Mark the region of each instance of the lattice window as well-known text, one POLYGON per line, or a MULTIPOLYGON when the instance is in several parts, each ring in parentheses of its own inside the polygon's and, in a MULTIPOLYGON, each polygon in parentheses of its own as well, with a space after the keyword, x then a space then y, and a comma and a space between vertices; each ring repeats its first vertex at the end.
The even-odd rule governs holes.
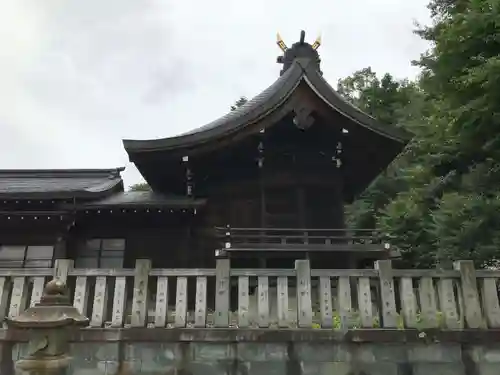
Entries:
POLYGON ((113 238, 115 239, 90 239, 80 245, 77 250, 77 254, 75 262, 75 268, 123 268, 125 246, 125 239, 113 238))
POLYGON ((50 245, 39 245, 35 246, 19 245, 0 245, 0 268, 49 268, 53 266, 54 256, 54 246, 50 245))

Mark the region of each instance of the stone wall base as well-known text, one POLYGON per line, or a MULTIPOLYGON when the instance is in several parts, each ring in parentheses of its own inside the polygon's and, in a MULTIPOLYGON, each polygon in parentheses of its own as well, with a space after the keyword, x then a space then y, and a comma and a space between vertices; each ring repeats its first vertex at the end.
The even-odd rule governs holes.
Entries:
MULTIPOLYGON (((305 342, 273 343, 243 342, 237 343, 194 342, 174 343, 144 342, 84 343, 72 343, 73 363, 67 375, 140 375, 180 374, 187 375, 439 375, 498 375, 500 367, 500 344, 484 345, 466 345, 458 343, 324 343, 305 342)), ((26 344, 16 344, 12 349, 14 361, 23 356, 26 350, 26 344)), ((2 358, 2 363, 6 364, 6 358, 2 358)))

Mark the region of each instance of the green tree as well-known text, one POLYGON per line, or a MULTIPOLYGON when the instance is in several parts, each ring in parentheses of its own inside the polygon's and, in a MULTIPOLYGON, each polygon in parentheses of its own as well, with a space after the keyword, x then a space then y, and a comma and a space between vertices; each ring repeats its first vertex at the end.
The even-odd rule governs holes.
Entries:
POLYGON ((409 127, 409 122, 415 118, 419 119, 422 114, 423 107, 425 102, 425 97, 423 92, 419 87, 417 83, 406 80, 397 80, 391 74, 387 73, 380 78, 369 67, 354 73, 350 76, 342 79, 338 81, 337 90, 341 95, 357 107, 376 118, 382 123, 405 127, 409 127))
MULTIPOLYGON (((404 127, 414 132, 421 131, 417 128, 421 125, 421 120, 425 113, 426 105, 425 94, 419 87, 417 83, 406 80, 398 80, 387 73, 380 78, 368 67, 338 81, 337 90, 340 94, 354 105, 384 123, 404 127)), ((395 197, 399 191, 403 189, 405 182, 400 173, 401 168, 411 160, 411 152, 407 151, 388 167, 347 210, 347 218, 351 227, 358 228, 375 228, 379 211, 395 197)))
POLYGON ((132 185, 129 187, 129 191, 150 191, 151 189, 149 185, 145 182, 140 182, 142 183, 137 183, 132 185))
POLYGON ((434 112, 429 118, 429 132, 420 137, 417 143, 417 160, 403 172, 409 187, 398 193, 397 197, 388 204, 378 219, 379 226, 393 236, 393 242, 405 252, 408 258, 416 260, 417 265, 428 263, 445 263, 457 259, 473 259, 478 266, 497 264, 500 257, 500 96, 498 85, 500 81, 500 40, 497 26, 500 22, 500 3, 488 0, 456 1, 434 0, 430 5, 434 18, 432 27, 420 29, 419 34, 434 45, 417 63, 423 70, 422 86, 433 101, 434 112))

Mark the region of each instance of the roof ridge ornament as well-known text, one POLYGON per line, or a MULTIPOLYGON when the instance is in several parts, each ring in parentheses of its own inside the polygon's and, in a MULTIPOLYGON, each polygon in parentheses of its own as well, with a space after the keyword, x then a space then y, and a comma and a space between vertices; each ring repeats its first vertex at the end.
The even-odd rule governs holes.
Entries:
POLYGON ((279 32, 277 34, 277 44, 280 49, 285 53, 288 48, 284 42, 279 32))
POLYGON ((299 43, 302 45, 305 43, 305 31, 303 30, 301 30, 299 43))
POLYGON ((295 43, 289 48, 284 42, 279 32, 277 35, 277 44, 283 53, 283 55, 277 57, 277 63, 283 64, 283 68, 279 74, 282 75, 289 68, 296 59, 311 59, 315 64, 317 69, 321 75, 320 65, 320 59, 317 51, 321 44, 321 35, 318 36, 312 45, 305 41, 305 31, 301 30, 299 41, 295 43))
POLYGON ((320 34, 316 39, 312 46, 313 50, 317 50, 321 45, 322 42, 322 38, 320 34))

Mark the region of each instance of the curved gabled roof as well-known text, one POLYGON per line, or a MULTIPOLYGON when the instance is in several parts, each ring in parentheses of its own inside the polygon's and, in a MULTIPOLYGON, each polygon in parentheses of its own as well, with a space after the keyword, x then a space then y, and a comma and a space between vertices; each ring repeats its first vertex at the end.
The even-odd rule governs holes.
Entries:
POLYGON ((150 140, 122 140, 128 155, 145 152, 173 150, 178 148, 191 147, 227 135, 255 122, 266 116, 288 99, 301 82, 306 82, 317 95, 330 107, 360 125, 372 131, 404 145, 411 139, 412 135, 402 129, 392 126, 379 124, 374 118, 358 109, 344 99, 329 85, 318 70, 316 63, 310 59, 304 58, 298 58, 292 64, 271 86, 239 108, 210 123, 181 135, 167 138, 150 140))
POLYGON ((380 123, 373 117, 362 111, 358 108, 354 106, 346 100, 320 75, 318 71, 306 67, 303 78, 305 81, 318 96, 333 109, 348 118, 367 129, 400 143, 405 144, 410 141, 413 135, 401 128, 391 125, 380 123))
POLYGON ((289 97, 299 83, 302 72, 301 66, 297 64, 290 69, 270 86, 262 92, 241 106, 216 120, 205 125, 177 136, 167 138, 150 140, 123 140, 124 147, 129 154, 144 151, 153 151, 171 149, 193 145, 236 130, 259 118, 264 116, 278 106, 289 97))
POLYGON ((18 170, 0 170, 0 198, 11 199, 24 199, 37 198, 42 199, 47 198, 56 199, 92 197, 100 197, 118 189, 123 189, 123 182, 120 174, 125 168, 116 168, 112 169, 82 169, 18 170))

